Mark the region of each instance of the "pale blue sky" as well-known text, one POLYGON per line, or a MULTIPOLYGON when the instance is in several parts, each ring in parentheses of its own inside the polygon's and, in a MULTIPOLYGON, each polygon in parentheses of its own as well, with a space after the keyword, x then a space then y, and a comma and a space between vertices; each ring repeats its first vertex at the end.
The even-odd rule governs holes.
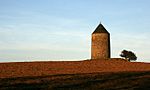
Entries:
POLYGON ((58 60, 81 60, 90 59, 91 34, 100 22, 101 21, 102 23, 111 34, 111 57, 120 57, 119 54, 123 49, 130 50, 136 53, 138 60, 136 61, 150 62, 150 52, 149 54, 150 46, 150 10, 149 12, 150 6, 150 0, 0 0, 0 62, 23 61, 36 61, 40 60, 42 61, 47 60, 51 61, 58 60))

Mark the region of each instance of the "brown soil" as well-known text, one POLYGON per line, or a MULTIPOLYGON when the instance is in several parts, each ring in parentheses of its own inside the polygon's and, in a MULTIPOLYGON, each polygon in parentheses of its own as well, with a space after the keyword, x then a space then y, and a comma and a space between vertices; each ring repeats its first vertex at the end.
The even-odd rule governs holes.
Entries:
POLYGON ((57 61, 51 62, 53 61, 47 62, 24 62, 6 63, 0 63, 0 78, 20 77, 29 76, 38 76, 47 75, 64 74, 70 74, 87 73, 93 73, 110 72, 122 72, 127 71, 125 72, 132 71, 150 71, 150 63, 132 62, 122 61, 124 60, 118 59, 113 59, 109 60, 94 60, 76 61, 57 61))
POLYGON ((26 62, 6 63, 0 63, 0 90, 150 90, 150 63, 133 62, 129 62, 119 59, 112 59, 110 60, 96 60, 74 61, 54 62, 26 62))

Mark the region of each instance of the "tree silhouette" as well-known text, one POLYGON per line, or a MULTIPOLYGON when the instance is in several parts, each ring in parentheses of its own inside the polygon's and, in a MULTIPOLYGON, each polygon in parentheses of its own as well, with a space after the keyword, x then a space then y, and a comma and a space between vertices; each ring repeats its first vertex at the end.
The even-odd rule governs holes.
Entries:
POLYGON ((137 59, 136 55, 132 52, 131 51, 123 50, 120 55, 122 57, 123 57, 129 61, 133 60, 137 60, 137 59))

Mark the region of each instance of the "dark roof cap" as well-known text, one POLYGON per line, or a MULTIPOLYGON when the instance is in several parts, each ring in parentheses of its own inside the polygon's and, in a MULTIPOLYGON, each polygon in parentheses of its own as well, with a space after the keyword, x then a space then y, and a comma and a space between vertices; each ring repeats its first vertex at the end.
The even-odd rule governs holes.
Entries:
POLYGON ((100 23, 93 33, 91 34, 100 33, 108 33, 109 35, 109 33, 101 23, 100 23))

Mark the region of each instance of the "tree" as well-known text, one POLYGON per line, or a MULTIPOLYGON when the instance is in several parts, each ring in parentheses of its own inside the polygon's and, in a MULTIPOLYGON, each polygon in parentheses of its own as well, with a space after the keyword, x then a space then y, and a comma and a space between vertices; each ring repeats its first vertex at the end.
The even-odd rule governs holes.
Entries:
POLYGON ((136 55, 132 52, 131 51, 123 50, 120 55, 122 57, 123 57, 129 61, 133 60, 137 60, 137 59, 136 55))

